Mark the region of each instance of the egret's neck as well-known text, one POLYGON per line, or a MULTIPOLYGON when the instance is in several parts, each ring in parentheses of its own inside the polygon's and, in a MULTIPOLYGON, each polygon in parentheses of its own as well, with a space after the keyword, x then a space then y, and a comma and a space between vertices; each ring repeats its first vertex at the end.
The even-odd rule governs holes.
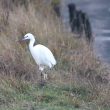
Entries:
POLYGON ((35 41, 35 39, 31 39, 29 45, 29 49, 33 48, 35 41))

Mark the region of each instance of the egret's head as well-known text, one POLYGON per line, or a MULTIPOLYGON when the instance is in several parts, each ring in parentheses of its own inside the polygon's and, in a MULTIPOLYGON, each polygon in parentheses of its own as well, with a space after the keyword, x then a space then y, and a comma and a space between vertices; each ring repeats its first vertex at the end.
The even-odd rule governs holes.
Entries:
POLYGON ((35 39, 33 35, 31 33, 27 33, 22 40, 34 40, 35 39))

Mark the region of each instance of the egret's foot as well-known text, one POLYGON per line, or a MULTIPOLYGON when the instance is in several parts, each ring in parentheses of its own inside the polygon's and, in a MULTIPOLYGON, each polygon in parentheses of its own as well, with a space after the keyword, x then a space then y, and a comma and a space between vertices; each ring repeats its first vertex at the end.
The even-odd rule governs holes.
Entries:
POLYGON ((44 81, 40 81, 39 84, 40 87, 42 87, 46 85, 46 82, 44 81))

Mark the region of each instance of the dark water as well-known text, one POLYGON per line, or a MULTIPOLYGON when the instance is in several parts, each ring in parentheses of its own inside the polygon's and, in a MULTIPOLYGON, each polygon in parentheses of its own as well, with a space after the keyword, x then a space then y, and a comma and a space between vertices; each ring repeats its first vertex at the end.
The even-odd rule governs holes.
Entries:
POLYGON ((96 52, 97 56, 98 56, 103 60, 109 63, 110 63, 110 0, 62 0, 61 6, 62 4, 62 8, 61 11, 65 14, 62 14, 62 17, 65 19, 63 20, 67 25, 65 26, 68 26, 68 15, 67 10, 68 10, 66 6, 68 4, 72 2, 76 4, 77 9, 80 9, 87 13, 90 19, 90 20, 92 27, 93 34, 94 38, 94 51, 96 52))

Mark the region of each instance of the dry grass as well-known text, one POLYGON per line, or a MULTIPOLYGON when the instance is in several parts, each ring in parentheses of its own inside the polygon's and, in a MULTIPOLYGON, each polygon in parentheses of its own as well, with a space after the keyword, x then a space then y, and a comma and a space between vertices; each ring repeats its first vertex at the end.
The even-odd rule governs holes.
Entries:
MULTIPOLYGON (((39 80, 39 71, 28 50, 27 43, 23 44, 20 44, 17 40, 21 39, 26 33, 30 32, 36 36, 36 39, 37 43, 40 43, 50 48, 54 54, 57 61, 56 69, 50 74, 50 82, 57 84, 70 85, 71 88, 74 84, 74 86, 79 87, 80 86, 89 88, 91 94, 88 99, 90 101, 94 101, 99 104, 110 106, 109 101, 110 100, 109 93, 110 93, 108 79, 105 79, 105 76, 109 73, 104 65, 102 65, 100 61, 95 57, 90 46, 82 39, 78 39, 72 38, 73 34, 66 32, 62 25, 61 21, 55 16, 55 14, 50 6, 44 4, 41 0, 37 0, 33 5, 32 1, 28 3, 28 7, 26 8, 27 4, 26 6, 22 5, 14 5, 16 4, 20 4, 16 2, 15 3, 9 4, 9 9, 5 8, 0 4, 0 38, 0 74, 4 76, 14 78, 36 82, 39 80)), ((5 0, 4 4, 6 4, 8 0, 5 0)), ((9 0, 11 1, 9 3, 13 1, 9 0)))

